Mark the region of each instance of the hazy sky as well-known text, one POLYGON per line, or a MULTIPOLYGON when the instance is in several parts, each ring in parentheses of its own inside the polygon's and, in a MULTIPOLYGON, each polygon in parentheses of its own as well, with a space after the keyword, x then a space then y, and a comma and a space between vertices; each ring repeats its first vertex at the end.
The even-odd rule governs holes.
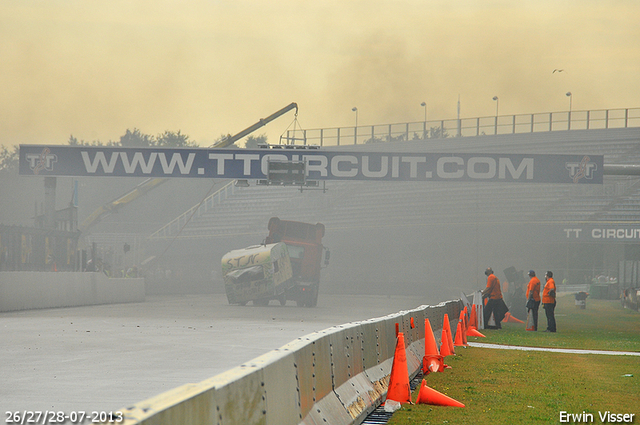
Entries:
MULTIPOLYGON (((461 99, 461 117, 490 116, 497 110, 493 95, 500 98, 500 114, 564 111, 570 107, 566 91, 573 92, 573 110, 640 107, 640 1, 636 0, 386 0, 265 1, 232 0, 1 0, 0 5, 0 145, 24 143, 65 144, 71 135, 86 141, 117 140, 128 129, 137 128, 150 135, 179 130, 206 147, 222 134, 235 133, 292 102, 299 103, 299 123, 305 128, 352 126, 355 118, 351 108, 357 106, 361 125, 424 120, 423 101, 427 102, 429 119, 455 119, 457 99, 461 99)), ((267 133, 273 144, 293 121, 292 111, 253 134, 267 133)))

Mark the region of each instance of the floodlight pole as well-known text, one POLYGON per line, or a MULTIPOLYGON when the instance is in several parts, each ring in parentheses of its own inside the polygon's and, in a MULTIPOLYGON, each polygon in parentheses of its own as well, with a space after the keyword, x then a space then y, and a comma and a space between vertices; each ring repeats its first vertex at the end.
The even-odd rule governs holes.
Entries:
POLYGON ((357 107, 353 107, 352 110, 353 111, 355 112, 355 118, 354 137, 354 145, 357 144, 357 137, 358 119, 358 111, 357 107))

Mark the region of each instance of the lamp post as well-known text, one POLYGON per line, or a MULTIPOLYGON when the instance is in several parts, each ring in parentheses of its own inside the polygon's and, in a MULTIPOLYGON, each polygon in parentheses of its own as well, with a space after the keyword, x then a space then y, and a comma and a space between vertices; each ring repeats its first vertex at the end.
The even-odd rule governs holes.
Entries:
POLYGON ((499 104, 499 97, 494 95, 493 100, 496 101, 496 105, 495 124, 495 133, 497 136, 498 130, 498 122, 499 104))
POLYGON ((353 107, 351 111, 355 112, 355 118, 354 137, 354 144, 357 144, 357 137, 358 119, 358 111, 357 107, 353 107))
POLYGON ((566 96, 569 97, 570 103, 569 107, 568 120, 568 130, 570 130, 571 126, 571 122, 572 104, 572 93, 567 91, 566 96))
POLYGON ((427 133, 427 104, 426 102, 422 102, 421 105, 424 109, 424 115, 423 134, 423 139, 426 139, 427 133))

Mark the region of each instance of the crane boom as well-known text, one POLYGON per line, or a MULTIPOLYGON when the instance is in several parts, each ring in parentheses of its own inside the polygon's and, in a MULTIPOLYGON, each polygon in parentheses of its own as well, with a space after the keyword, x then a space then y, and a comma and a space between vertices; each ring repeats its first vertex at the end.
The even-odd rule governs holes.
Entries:
MULTIPOLYGON (((86 231, 92 226, 98 223, 104 217, 116 211, 123 206, 133 201, 153 189, 157 187, 168 180, 167 178, 151 178, 144 181, 130 191, 110 202, 103 205, 96 210, 83 221, 79 227, 79 230, 86 231)), ((279 110, 265 118, 261 119, 253 125, 234 135, 226 138, 212 145, 213 148, 223 148, 228 147, 237 141, 289 111, 295 108, 297 116, 298 106, 294 101, 292 103, 279 110)))
POLYGON ((166 181, 168 179, 162 178, 150 178, 145 180, 133 189, 118 198, 103 205, 97 209, 82 222, 78 228, 81 232, 100 222, 101 219, 110 214, 116 211, 123 206, 137 199, 149 191, 155 188, 166 181))
POLYGON ((289 111, 295 108, 296 110, 296 116, 298 112, 298 106, 294 101, 292 103, 283 108, 267 117, 261 119, 257 122, 251 126, 240 132, 235 135, 227 137, 227 138, 220 141, 211 146, 215 148, 222 148, 227 147, 270 122, 284 114, 289 111))

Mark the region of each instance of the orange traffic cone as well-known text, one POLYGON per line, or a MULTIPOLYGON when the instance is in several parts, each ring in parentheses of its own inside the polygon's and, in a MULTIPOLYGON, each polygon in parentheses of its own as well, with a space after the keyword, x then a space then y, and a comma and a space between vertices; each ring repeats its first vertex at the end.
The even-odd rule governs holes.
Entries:
POLYGON ((444 357, 455 354, 454 349, 453 341, 451 340, 451 336, 450 325, 448 320, 448 316, 445 312, 444 317, 442 333, 441 341, 440 354, 444 357))
POLYGON ((453 343, 453 332, 451 332, 451 322, 449 322, 449 318, 447 315, 447 339, 449 342, 449 350, 450 348, 452 354, 456 353, 453 343))
POLYGON ((475 327, 471 326, 468 330, 467 332, 467 336, 482 337, 486 337, 486 336, 479 332, 475 327))
POLYGON ((466 306, 465 308, 461 314, 462 330, 462 341, 464 346, 468 346, 467 335, 468 325, 466 312, 466 306))
POLYGON ((409 375, 407 363, 403 332, 399 332, 398 334, 394 357, 392 365, 389 384, 387 393, 386 400, 392 400, 399 403, 411 403, 411 393, 409 381, 409 375))
POLYGON ((417 397, 416 404, 424 404, 444 406, 465 407, 464 404, 433 389, 427 386, 426 382, 423 378, 417 397))
POLYGON ((455 337, 454 346, 464 346, 468 345, 463 341, 463 333, 464 335, 462 319, 461 321, 460 319, 457 325, 456 335, 455 337))
POLYGON ((448 335, 445 329, 443 329, 442 332, 441 340, 440 353, 443 357, 449 356, 454 354, 451 350, 448 341, 448 335))
POLYGON ((476 309, 476 305, 474 304, 473 304, 471 309, 471 313, 470 317, 469 326, 472 327, 478 328, 478 321, 476 309))
POLYGON ((422 369, 424 376, 432 372, 442 372, 444 369, 443 357, 440 355, 430 322, 427 317, 425 320, 425 354, 423 358, 423 365, 422 369))
POLYGON ((425 320, 425 355, 440 355, 437 345, 430 322, 430 321, 427 317, 425 320))
POLYGON ((516 318, 509 312, 507 312, 504 317, 503 322, 522 323, 524 324, 525 322, 521 320, 516 318))
POLYGON ((448 314, 444 314, 444 318, 443 329, 447 329, 446 330, 448 338, 447 339, 449 346, 449 348, 452 354, 455 354, 454 341, 449 319, 448 314))
POLYGON ((458 322, 457 327, 455 339, 454 343, 454 347, 463 346, 464 346, 463 342, 462 341, 462 327, 460 322, 458 322))

